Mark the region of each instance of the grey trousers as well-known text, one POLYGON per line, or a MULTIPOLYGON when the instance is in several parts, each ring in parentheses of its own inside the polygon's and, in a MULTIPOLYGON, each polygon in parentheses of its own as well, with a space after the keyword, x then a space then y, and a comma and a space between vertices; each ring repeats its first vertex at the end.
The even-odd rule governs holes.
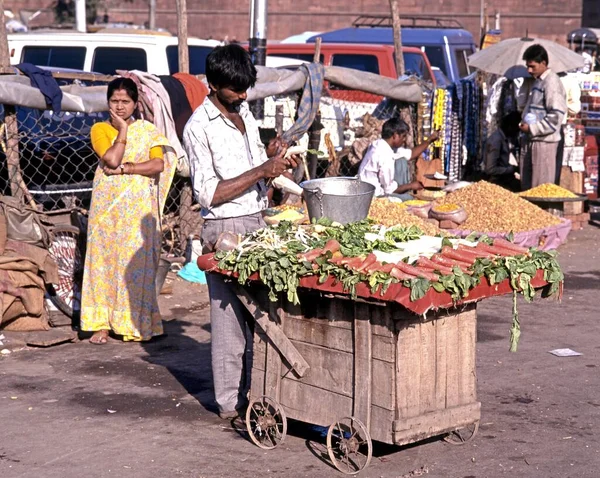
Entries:
MULTIPOLYGON (((249 368, 246 363, 248 356, 246 352, 252 349, 252 336, 246 324, 253 319, 221 274, 207 273, 207 281, 210 303, 212 368, 215 397, 220 412, 228 412, 242 407, 247 400, 246 396, 250 385, 246 375, 249 368)), ((243 234, 265 227, 261 214, 236 218, 205 221, 202 233, 203 252, 211 252, 220 234, 226 231, 243 234)))
POLYGON ((553 142, 529 141, 525 139, 521 141, 520 169, 521 181, 521 190, 527 190, 545 183, 554 183, 556 178, 556 171, 558 142, 553 142))

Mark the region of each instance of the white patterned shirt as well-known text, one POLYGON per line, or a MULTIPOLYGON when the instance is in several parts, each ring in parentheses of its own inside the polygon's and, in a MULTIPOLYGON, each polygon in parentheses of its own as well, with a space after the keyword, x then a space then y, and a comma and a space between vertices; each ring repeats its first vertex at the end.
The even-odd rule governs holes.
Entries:
POLYGON ((363 181, 370 183, 376 188, 375 192, 375 196, 383 196, 392 194, 398 189, 399 185, 395 180, 395 160, 409 160, 413 151, 407 148, 400 148, 395 152, 385 139, 378 139, 370 145, 359 167, 359 178, 363 181))
POLYGON ((211 205, 218 183, 223 180, 233 179, 267 161, 265 149, 260 139, 258 126, 246 102, 241 105, 239 114, 245 125, 247 135, 243 135, 239 129, 218 110, 211 100, 207 97, 190 118, 185 127, 183 135, 183 145, 189 158, 191 179, 195 196, 202 208, 202 216, 206 219, 218 219, 244 216, 260 212, 268 207, 267 190, 263 180, 245 191, 240 191, 237 197, 227 202, 215 206, 211 205))

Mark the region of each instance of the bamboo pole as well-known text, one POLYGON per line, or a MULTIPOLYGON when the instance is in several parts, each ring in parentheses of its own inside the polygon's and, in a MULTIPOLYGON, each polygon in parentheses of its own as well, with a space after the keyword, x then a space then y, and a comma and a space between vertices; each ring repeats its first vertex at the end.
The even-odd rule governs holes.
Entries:
POLYGON ((405 71, 404 60, 402 50, 401 25, 401 22, 397 0, 390 0, 390 5, 392 18, 394 45, 396 63, 397 75, 400 76, 404 75, 405 71))

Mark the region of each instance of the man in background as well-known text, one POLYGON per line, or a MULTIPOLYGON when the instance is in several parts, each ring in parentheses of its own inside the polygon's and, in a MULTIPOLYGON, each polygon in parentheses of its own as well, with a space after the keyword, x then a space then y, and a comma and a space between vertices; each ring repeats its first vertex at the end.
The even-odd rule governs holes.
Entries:
POLYGON ((423 185, 418 181, 412 179, 409 165, 409 161, 418 158, 427 148, 430 144, 438 138, 438 133, 434 132, 428 140, 412 149, 406 148, 406 140, 409 132, 409 128, 406 122, 399 118, 392 118, 383 123, 381 138, 373 142, 369 147, 360 165, 358 174, 360 179, 375 186, 375 196, 394 196, 406 201, 413 197, 408 191, 417 191, 423 189, 423 185))
POLYGON ((556 178, 556 169, 558 146, 560 139, 560 132, 567 109, 565 91, 559 76, 550 70, 549 65, 548 54, 544 47, 535 43, 524 52, 523 59, 526 63, 527 69, 534 80, 523 114, 523 120, 519 126, 522 132, 520 165, 521 187, 523 191, 545 183, 554 183, 556 178))

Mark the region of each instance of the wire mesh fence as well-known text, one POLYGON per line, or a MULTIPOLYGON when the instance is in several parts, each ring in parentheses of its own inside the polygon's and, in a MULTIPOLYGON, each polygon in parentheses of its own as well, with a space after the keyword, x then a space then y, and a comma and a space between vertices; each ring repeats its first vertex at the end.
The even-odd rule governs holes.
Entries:
MULTIPOLYGON (((87 113, 57 112, 17 106, 0 105, 0 194, 18 196, 26 204, 33 205, 44 211, 53 211, 77 206, 88 210, 91 200, 93 179, 99 162, 90 142, 90 130, 94 123, 108 119, 108 112, 87 113)), ((359 92, 334 92, 326 89, 321 100, 319 113, 309 131, 298 142, 319 154, 308 154, 306 165, 297 171, 296 180, 329 176, 351 176, 357 174, 359 164, 370 142, 379 137, 384 119, 400 114, 414 126, 417 108, 359 92)), ((163 215, 163 252, 175 256, 183 256, 188 238, 200 235, 201 219, 199 205, 194 201, 190 179, 176 176, 169 194, 163 215)), ((265 142, 291 127, 295 120, 296 108, 300 97, 299 93, 265 99, 264 118, 261 122, 261 135, 265 142)))

